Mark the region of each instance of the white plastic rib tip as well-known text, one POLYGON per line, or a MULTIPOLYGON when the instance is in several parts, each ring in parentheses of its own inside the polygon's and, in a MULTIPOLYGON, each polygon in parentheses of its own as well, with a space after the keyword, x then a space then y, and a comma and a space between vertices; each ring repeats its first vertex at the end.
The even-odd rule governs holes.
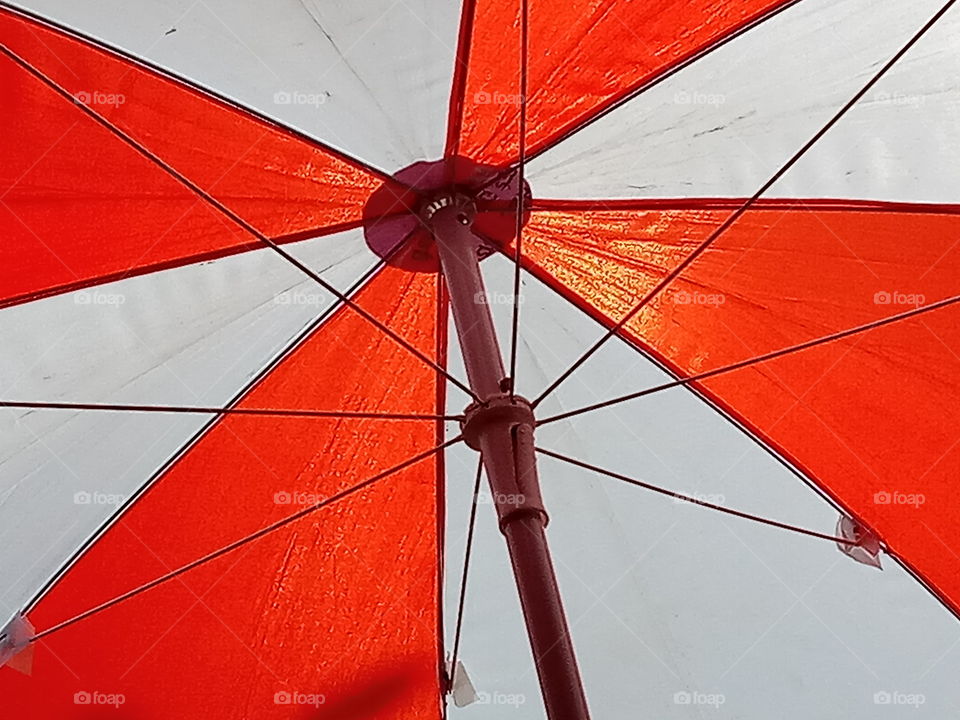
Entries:
MULTIPOLYGON (((458 660, 454 669, 453 667, 451 693, 453 700, 455 706, 459 708, 465 707, 470 705, 477 701, 478 697, 475 689, 464 667, 462 662, 458 660)), ((448 663, 448 674, 450 673, 449 662, 448 663)))
POLYGON ((25 674, 30 674, 32 665, 33 646, 30 641, 35 637, 35 630, 25 616, 18 614, 12 618, 0 632, 0 667, 8 666, 25 674))
POLYGON ((842 552, 858 562, 882 570, 880 555, 882 549, 878 538, 855 520, 846 516, 841 516, 837 525, 837 533, 839 537, 856 542, 857 544, 838 543, 838 548, 842 552))

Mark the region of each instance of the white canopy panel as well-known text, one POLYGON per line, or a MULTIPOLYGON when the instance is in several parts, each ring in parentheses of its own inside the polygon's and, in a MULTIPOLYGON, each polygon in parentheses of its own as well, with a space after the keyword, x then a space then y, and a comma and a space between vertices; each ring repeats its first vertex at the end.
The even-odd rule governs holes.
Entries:
MULTIPOLYGON (((929 0, 907 3, 896 0, 803 0, 634 98, 530 162, 526 173, 537 198, 749 197, 812 137, 918 31, 943 3, 929 0)), ((960 104, 960 13, 951 10, 787 175, 765 194, 769 197, 838 198, 955 203, 960 174, 960 141, 955 133, 960 104)))
MULTIPOLYGON (((0 334, 4 339, 0 394, 6 400, 218 407, 225 404, 335 300, 332 296, 268 249, 132 278, 5 309, 0 315, 0 334)), ((0 409, 0 577, 4 577, 0 614, 7 616, 22 608, 92 534, 209 420, 209 416, 17 409, 0 409)), ((336 287, 346 289, 375 263, 359 231, 350 231, 287 247, 336 287)))
MULTIPOLYGON (((897 564, 885 557, 883 571, 854 563, 829 542, 746 521, 651 493, 548 458, 540 458, 540 479, 551 520, 548 534, 593 717, 718 718, 842 718, 874 720, 889 711, 892 717, 943 718, 960 711, 960 694, 953 681, 960 635, 954 616, 897 564), (889 708, 883 702, 894 694, 922 696, 922 704, 889 708)), ((831 534, 839 513, 823 498, 694 393, 682 388, 540 428, 537 445, 658 485, 736 509, 831 534)), ((496 707, 451 708, 451 719, 483 714, 529 720, 545 717, 509 563, 484 478, 472 557, 460 656, 483 702, 496 707)), ((602 333, 599 327, 534 278, 523 277, 518 382, 531 395, 544 388, 602 333)), ((657 384, 666 379, 661 370, 625 343, 610 342, 544 402, 544 415, 657 384)), ((447 648, 451 648, 476 455, 463 447, 448 452, 447 648)), ((491 298, 506 298, 512 291, 512 267, 499 256, 483 263, 491 298)), ((511 308, 507 301, 492 306, 502 329, 509 329, 511 308)), ((459 351, 451 346, 451 367, 459 368, 459 351)))
POLYGON ((275 0, 269 3, 236 2, 231 0, 146 0, 133 4, 119 0, 38 0, 13 3, 158 65, 256 111, 302 131, 366 163, 389 173, 423 159, 442 157, 459 22, 458 3, 423 0, 275 0))

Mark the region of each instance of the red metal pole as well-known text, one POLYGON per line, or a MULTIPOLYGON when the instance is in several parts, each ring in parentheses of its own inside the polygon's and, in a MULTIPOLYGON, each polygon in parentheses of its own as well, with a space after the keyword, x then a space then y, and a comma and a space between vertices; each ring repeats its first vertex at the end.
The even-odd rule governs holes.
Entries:
POLYGON ((533 440, 535 421, 528 401, 511 394, 505 382, 502 358, 477 258, 480 242, 470 229, 476 211, 470 198, 452 194, 435 199, 422 213, 434 236, 448 289, 454 318, 471 389, 483 401, 468 408, 463 430, 467 444, 481 452, 503 535, 507 543, 543 697, 549 720, 589 720, 589 713, 545 534, 548 519, 540 494, 533 440))

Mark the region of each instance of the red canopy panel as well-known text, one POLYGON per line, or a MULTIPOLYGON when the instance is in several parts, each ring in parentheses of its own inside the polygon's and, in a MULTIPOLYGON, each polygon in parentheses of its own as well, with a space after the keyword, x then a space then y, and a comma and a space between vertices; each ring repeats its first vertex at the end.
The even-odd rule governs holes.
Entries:
MULTIPOLYGON (((78 100, 76 105, 8 55, 0 55, 0 129, 6 150, 0 173, 0 307, 73 288, 264 246, 155 163, 83 111, 80 102, 150 151, 268 237, 287 242, 359 225, 366 200, 385 181, 381 175, 329 149, 114 53, 6 9, 0 9, 0 41, 11 53, 78 100)), ((404 190, 397 185, 394 197, 404 197, 404 190)))
MULTIPOLYGON (((440 713, 439 508, 442 501, 436 479, 436 459, 425 460, 257 540, 38 641, 31 678, 5 668, 0 674, 0 696, 17 717, 58 720, 106 716, 110 696, 123 696, 120 716, 139 720, 245 718, 438 718, 440 713)), ((28 614, 39 632, 231 543, 435 446, 435 421, 327 420, 229 415, 219 421, 152 484, 82 556, 28 614)), ((437 373, 349 309, 341 309, 265 377, 239 402, 241 407, 311 407, 375 412, 436 413, 437 373)), ((356 302, 432 357, 437 356, 437 276, 386 268, 360 291, 356 302)))
MULTIPOLYGON (((624 3, 613 0, 527 0, 528 32, 526 154, 539 153, 614 104, 777 11, 794 4, 797 0, 658 0, 624 3)), ((518 158, 521 85, 521 0, 465 0, 447 146, 448 155, 460 154, 488 164, 507 164, 518 158)))
MULTIPOLYGON (((879 534, 892 550, 918 572, 955 612, 960 608, 960 511, 955 482, 960 473, 960 445, 955 437, 960 415, 960 308, 954 305, 703 381, 697 387, 814 480, 837 501, 879 534)), ((682 376, 700 373, 960 295, 960 207, 802 200, 761 202, 754 206, 625 327, 624 334, 682 376)), ((522 247, 528 268, 607 325, 619 320, 744 201, 674 201, 652 202, 543 203, 526 228, 522 247)))

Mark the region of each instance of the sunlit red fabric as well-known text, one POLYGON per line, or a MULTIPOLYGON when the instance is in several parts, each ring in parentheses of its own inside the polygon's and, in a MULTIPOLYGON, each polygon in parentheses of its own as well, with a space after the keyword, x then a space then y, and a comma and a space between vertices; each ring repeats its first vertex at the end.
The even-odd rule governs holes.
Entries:
MULTIPOLYGON (((8 57, 0 55, 0 132, 4 140, 4 161, 0 166, 0 305, 163 268, 263 246, 165 171, 8 57)), ((384 183, 384 177, 333 151, 128 60, 0 8, 0 43, 80 100, 269 237, 286 242, 358 224, 369 194, 384 183)), ((392 197, 403 197, 400 186, 392 197)))
MULTIPOLYGON (((956 500, 956 479, 960 473, 960 453, 955 432, 960 412, 954 399, 960 390, 960 309, 951 307, 701 382, 704 392, 816 481, 824 490, 878 533, 888 546, 920 574, 953 609, 960 612, 960 558, 949 549, 960 545, 960 513, 956 500)), ((749 211, 625 328, 624 334, 682 375, 699 373, 896 314, 960 294, 960 208, 824 201, 766 201, 749 211)), ((533 213, 522 244, 528 268, 604 323, 615 322, 732 212, 740 201, 673 201, 647 204, 655 209, 640 210, 616 203, 561 203, 533 213)))
MULTIPOLYGON (((274 533, 40 641, 31 678, 4 668, 0 682, 5 707, 28 711, 24 717, 51 719, 102 717, 113 708, 75 705, 75 693, 123 694, 125 701, 117 716, 145 720, 167 718, 439 718, 439 494, 434 460, 426 460, 274 533), (301 693, 302 701, 287 705, 283 693, 301 693)), ((324 420, 229 415, 192 447, 93 545, 29 615, 40 631, 207 554, 436 445, 437 428, 430 421, 324 420)), ((242 407, 315 407, 375 412, 436 413, 436 373, 351 310, 343 308, 243 398, 242 407)), ((437 276, 386 268, 358 294, 358 304, 431 356, 437 353, 437 276)))
MULTIPOLYGON (((537 152, 609 106, 774 11, 793 4, 794 0, 663 0, 644 2, 528 0, 527 127, 527 153, 537 152)), ((467 68, 458 74, 454 91, 448 152, 492 164, 513 162, 518 156, 521 83, 521 0, 466 0, 459 62, 467 68)))

